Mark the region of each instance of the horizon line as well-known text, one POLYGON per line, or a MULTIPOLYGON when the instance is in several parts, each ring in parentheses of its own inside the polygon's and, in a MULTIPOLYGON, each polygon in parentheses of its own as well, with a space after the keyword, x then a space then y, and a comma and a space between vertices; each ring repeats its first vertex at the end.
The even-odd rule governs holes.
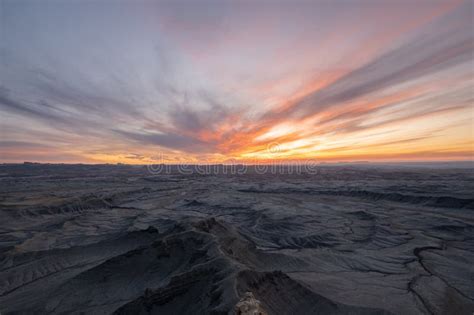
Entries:
MULTIPOLYGON (((235 165, 258 166, 270 165, 293 166, 303 163, 299 161, 283 163, 285 162, 276 161, 273 163, 262 163, 258 164, 254 163, 244 163, 246 162, 238 163, 189 163, 185 162, 179 163, 145 163, 141 164, 123 163, 120 162, 116 163, 88 163, 80 162, 76 163, 62 162, 46 162, 25 161, 21 162, 0 162, 0 166, 9 165, 71 165, 106 166, 141 166, 158 165, 177 166, 181 165, 194 166, 237 166, 235 165)), ((314 165, 325 165, 358 164, 376 164, 380 165, 395 164, 474 164, 474 160, 434 160, 436 161, 424 160, 413 161, 405 160, 379 161, 361 161, 356 160, 354 161, 345 161, 329 162, 325 161, 319 162, 315 162, 314 165)))

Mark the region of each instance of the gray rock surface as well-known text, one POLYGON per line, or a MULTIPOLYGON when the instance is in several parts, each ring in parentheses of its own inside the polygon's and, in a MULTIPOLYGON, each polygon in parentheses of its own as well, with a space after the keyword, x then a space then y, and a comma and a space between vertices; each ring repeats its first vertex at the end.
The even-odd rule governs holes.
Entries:
POLYGON ((251 170, 244 174, 180 174, 176 172, 152 175, 143 167, 67 165, 2 165, 0 172, 0 312, 42 314, 74 313, 99 314, 233 314, 249 292, 267 314, 472 314, 474 309, 474 172, 470 169, 346 166, 324 166, 315 174, 257 174, 251 170))

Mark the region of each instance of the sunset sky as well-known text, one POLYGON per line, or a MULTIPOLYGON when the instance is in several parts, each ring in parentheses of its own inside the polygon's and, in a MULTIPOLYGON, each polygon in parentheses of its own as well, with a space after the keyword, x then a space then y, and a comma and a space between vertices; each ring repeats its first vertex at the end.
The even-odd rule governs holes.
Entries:
POLYGON ((44 1, 0 0, 0 162, 18 162, 151 163, 162 159, 168 163, 188 162, 193 163, 238 161, 297 160, 340 161, 468 160, 473 158, 474 146, 474 1, 423 0, 411 1, 193 1, 44 1))

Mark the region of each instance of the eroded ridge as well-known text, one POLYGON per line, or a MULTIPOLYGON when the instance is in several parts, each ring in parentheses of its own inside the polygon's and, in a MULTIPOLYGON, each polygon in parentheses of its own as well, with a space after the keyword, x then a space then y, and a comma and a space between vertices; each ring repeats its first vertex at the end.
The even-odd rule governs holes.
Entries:
POLYGON ((269 174, 217 175, 150 174, 143 168, 104 166, 51 166, 3 166, 0 178, 1 197, 0 204, 0 308, 1 314, 18 313, 125 313, 176 314, 231 313, 255 310, 264 314, 471 314, 474 310, 474 270, 474 216, 471 208, 474 177, 471 170, 396 170, 325 167, 318 175, 296 174, 283 176, 269 174))

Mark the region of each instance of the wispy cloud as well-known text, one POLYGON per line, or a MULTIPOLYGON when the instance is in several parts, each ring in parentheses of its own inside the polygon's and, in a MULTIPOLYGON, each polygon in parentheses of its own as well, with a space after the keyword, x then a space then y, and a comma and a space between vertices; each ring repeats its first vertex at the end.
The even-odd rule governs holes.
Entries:
POLYGON ((130 3, 62 4, 26 2, 22 5, 8 0, 4 5, 3 40, 0 45, 1 59, 0 111, 2 115, 2 159, 8 161, 39 158, 45 160, 45 147, 54 148, 56 156, 77 160, 143 162, 157 152, 164 152, 172 158, 183 158, 195 161, 207 156, 217 160, 267 157, 268 143, 279 142, 281 149, 279 158, 304 158, 343 159, 392 155, 396 158, 416 157, 417 151, 424 160, 431 153, 434 158, 468 156, 473 142, 472 125, 474 41, 472 3, 435 1, 413 6, 408 3, 384 3, 363 2, 357 8, 345 1, 329 6, 323 3, 292 5, 281 3, 270 8, 263 5, 216 4, 210 12, 207 7, 148 3, 130 3), (390 9, 394 16, 382 23, 385 9, 390 9), (105 16, 97 13, 99 8, 107 9, 105 16))

